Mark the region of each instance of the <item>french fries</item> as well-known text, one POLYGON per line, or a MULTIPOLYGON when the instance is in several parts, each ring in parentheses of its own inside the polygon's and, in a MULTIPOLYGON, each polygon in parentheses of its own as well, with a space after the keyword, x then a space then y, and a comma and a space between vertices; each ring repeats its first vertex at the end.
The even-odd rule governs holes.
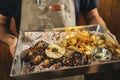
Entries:
MULTIPOLYGON (((105 48, 110 50, 113 54, 113 56, 115 52, 120 55, 120 50, 118 47, 116 50, 114 45, 112 45, 112 43, 105 37, 106 36, 101 34, 97 35, 92 35, 95 33, 91 34, 89 31, 76 29, 72 30, 68 29, 70 30, 66 30, 67 35, 65 37, 66 40, 62 41, 60 41, 61 44, 59 45, 66 47, 66 49, 68 49, 79 52, 82 54, 91 56, 92 55, 91 52, 94 48, 105 48)), ((68 56, 68 53, 67 54, 68 56)))

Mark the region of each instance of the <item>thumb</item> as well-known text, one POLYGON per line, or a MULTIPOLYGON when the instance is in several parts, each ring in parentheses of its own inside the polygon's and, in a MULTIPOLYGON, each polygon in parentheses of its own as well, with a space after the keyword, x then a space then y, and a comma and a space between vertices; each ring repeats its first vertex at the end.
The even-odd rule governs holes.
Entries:
POLYGON ((12 40, 11 44, 9 46, 11 55, 14 56, 16 50, 17 38, 15 36, 12 40))

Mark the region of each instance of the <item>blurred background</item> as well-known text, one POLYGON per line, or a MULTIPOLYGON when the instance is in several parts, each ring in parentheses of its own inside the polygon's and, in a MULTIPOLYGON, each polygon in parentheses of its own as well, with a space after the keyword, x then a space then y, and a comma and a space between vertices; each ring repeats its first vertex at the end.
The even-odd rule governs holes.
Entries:
MULTIPOLYGON (((120 0, 99 0, 99 5, 98 9, 101 16, 104 20, 106 22, 107 26, 114 35, 116 35, 117 39, 119 42, 120 44, 120 0)), ((9 77, 10 72, 12 63, 12 58, 9 52, 9 50, 8 46, 2 43, 0 43, 0 80, 16 80, 14 79, 9 77)), ((86 75, 86 80, 120 80, 120 75, 119 77, 120 71, 120 69, 115 71, 114 72, 111 68, 111 71, 107 72, 105 72, 94 74, 86 75)), ((15 22, 12 18, 11 23, 11 25, 14 32, 15 35, 16 33, 16 31, 14 27, 15 27, 15 22)), ((80 24, 83 25, 85 24, 84 20, 82 19, 81 18, 80 24)))

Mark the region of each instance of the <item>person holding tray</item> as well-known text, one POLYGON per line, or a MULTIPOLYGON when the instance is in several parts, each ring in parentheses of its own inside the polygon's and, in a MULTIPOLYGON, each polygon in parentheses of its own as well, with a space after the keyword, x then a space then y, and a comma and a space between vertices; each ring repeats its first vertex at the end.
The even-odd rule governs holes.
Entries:
MULTIPOLYGON (((34 6, 38 6, 42 13, 42 10, 47 8, 49 11, 45 13, 47 13, 52 11, 56 11, 56 13, 60 14, 60 16, 53 13, 52 15, 59 17, 60 17, 61 21, 60 19, 59 21, 58 18, 51 18, 50 17, 50 21, 47 21, 47 23, 51 23, 47 25, 56 26, 60 27, 60 26, 64 27, 65 26, 74 26, 78 25, 78 24, 80 20, 80 16, 81 14, 84 18, 87 24, 99 24, 106 30, 111 34, 107 27, 105 23, 99 14, 97 9, 98 5, 98 0, 50 0, 31 0, 31 1, 30 4, 31 4, 32 6, 31 8, 35 7, 34 6), (68 16, 66 17, 71 17, 72 15, 72 18, 70 18, 65 19, 63 15, 61 18, 61 13, 58 13, 63 10, 64 11, 65 9, 66 13, 63 14, 68 16), (56 6, 56 3, 62 3, 65 5, 61 5, 57 4, 56 6), (48 7, 47 3, 48 4, 51 3, 48 7), (58 22, 59 23, 53 21, 55 21, 56 21, 58 20, 58 22), (52 23, 53 23, 54 22, 56 24, 51 24, 52 23), (72 23, 72 24, 69 23, 73 22, 72 23), (35 3, 33 4, 32 4, 31 3, 35 3), (68 13, 66 12, 68 11, 68 13), (67 19, 68 21, 67 23, 67 19), (52 22, 50 22, 51 20, 52 22), (67 8, 69 9, 66 9, 67 8), (64 25, 61 25, 62 24, 64 25)), ((22 4, 24 4, 24 0, 0 0, 0 41, 8 45, 9 46, 11 55, 14 56, 16 46, 17 42, 17 38, 14 34, 14 33, 18 34, 20 30, 20 23, 22 22, 23 24, 25 23, 23 22, 28 23, 23 20, 23 21, 21 21, 23 15, 21 14, 25 12, 25 9, 21 8, 22 6, 26 6, 22 4), (10 20, 14 20, 16 27, 14 26, 16 29, 15 28, 13 32, 13 30, 10 26, 10 20)), ((76 79, 74 77, 68 78, 70 80, 71 78, 71 80, 75 79, 75 80, 83 80, 83 76, 81 79, 79 78, 81 77, 77 76, 76 79)), ((42 14, 39 15, 40 19, 44 19, 47 20, 46 15, 42 14), (45 17, 41 17, 41 15, 46 16, 45 17)), ((45 22, 41 22, 44 20, 42 20, 39 22, 42 24, 44 23, 45 25, 45 22)), ((34 14, 36 13, 30 12, 34 14)), ((43 12, 46 11, 45 9, 43 12)), ((29 3, 29 1, 28 3, 27 6, 29 3)), ((35 25, 34 23, 33 25, 35 25)), ((52 26, 51 28, 53 28, 52 26)), ((62 78, 61 80, 63 80, 62 78)), ((34 21, 34 18, 33 19, 34 21)), ((24 28, 23 29, 24 31, 24 28)), ((66 79, 67 80, 67 77, 66 79)))

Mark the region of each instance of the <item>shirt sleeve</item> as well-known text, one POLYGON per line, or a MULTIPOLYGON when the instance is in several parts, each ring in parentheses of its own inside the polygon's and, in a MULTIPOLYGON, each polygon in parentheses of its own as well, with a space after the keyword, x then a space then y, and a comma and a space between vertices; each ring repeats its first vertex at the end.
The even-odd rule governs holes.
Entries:
POLYGON ((98 0, 81 0, 80 9, 81 13, 84 13, 82 14, 86 13, 95 8, 97 8, 98 4, 98 0))
POLYGON ((0 0, 0 14, 4 15, 5 16, 9 16, 8 9, 8 7, 7 0, 0 0))

